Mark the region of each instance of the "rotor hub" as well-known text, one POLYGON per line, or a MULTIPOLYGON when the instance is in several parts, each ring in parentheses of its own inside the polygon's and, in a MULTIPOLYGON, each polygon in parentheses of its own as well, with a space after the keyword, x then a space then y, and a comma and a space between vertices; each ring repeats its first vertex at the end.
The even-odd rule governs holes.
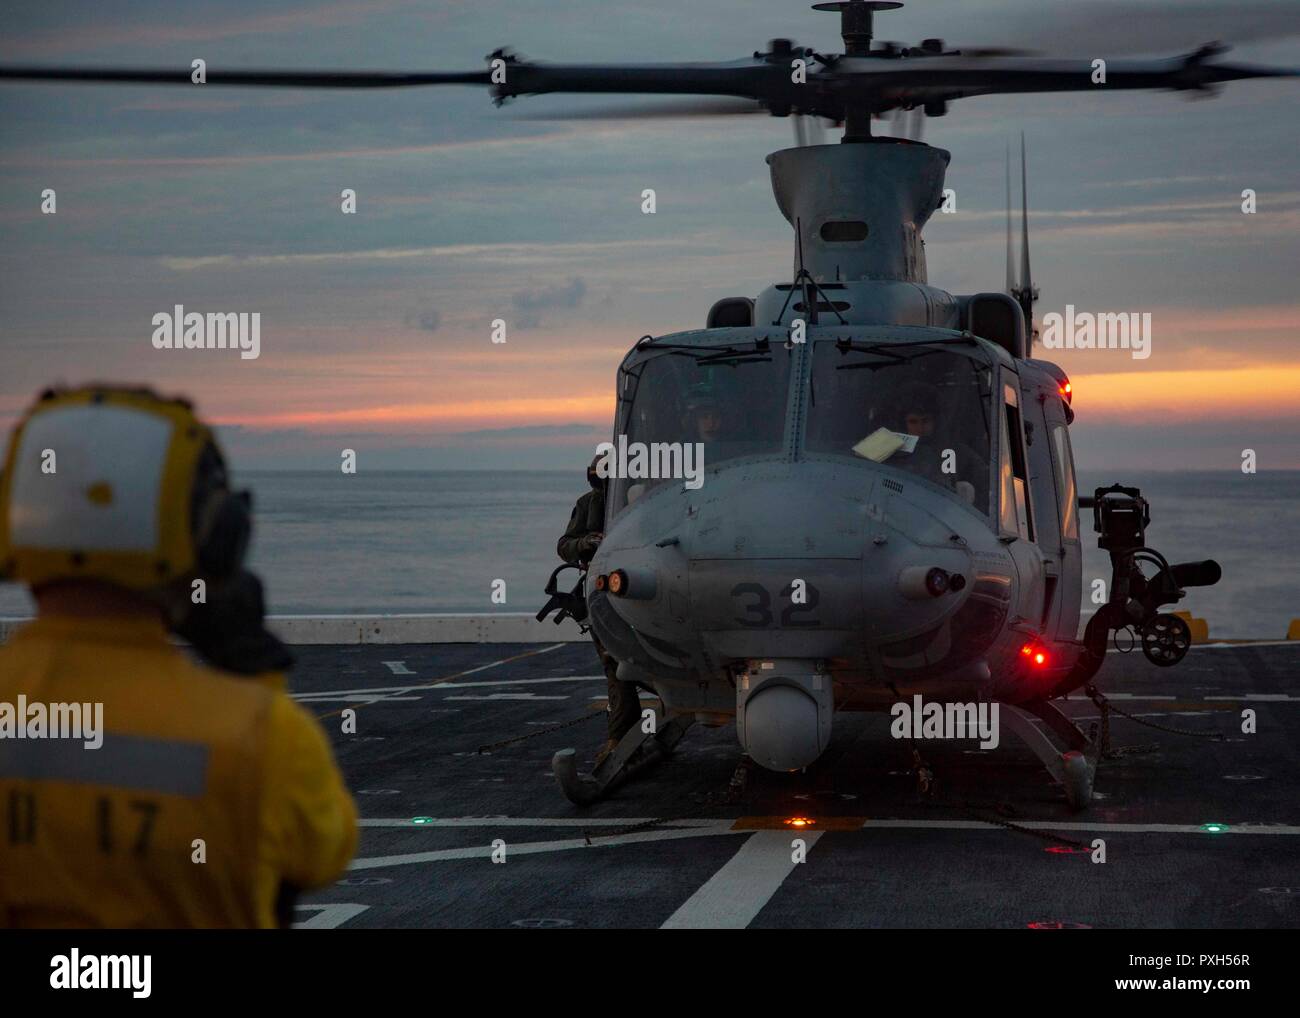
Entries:
POLYGON ((837 0, 837 2, 825 2, 812 5, 813 10, 839 13, 841 18, 841 35, 844 43, 846 56, 862 56, 868 54, 873 36, 873 17, 875 12, 902 8, 903 4, 892 0, 837 0))

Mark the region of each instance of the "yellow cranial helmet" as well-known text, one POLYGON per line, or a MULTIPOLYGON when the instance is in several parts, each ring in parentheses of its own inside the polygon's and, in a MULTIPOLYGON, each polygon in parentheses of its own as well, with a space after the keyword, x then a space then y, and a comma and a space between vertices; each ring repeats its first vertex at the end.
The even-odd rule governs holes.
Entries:
POLYGON ((11 438, 0 478, 0 578, 22 580, 34 588, 62 579, 95 579, 139 591, 155 591, 195 577, 222 580, 241 566, 250 531, 249 497, 229 491, 224 460, 209 428, 199 421, 186 401, 161 397, 148 389, 93 385, 74 389, 46 391, 18 424, 11 438))

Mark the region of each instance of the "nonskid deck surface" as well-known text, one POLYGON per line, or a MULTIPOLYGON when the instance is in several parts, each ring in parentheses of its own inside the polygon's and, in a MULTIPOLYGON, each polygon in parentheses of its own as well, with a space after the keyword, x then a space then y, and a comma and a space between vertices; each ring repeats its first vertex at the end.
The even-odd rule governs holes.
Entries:
MULTIPOLYGON (((1073 816, 1037 759, 1003 727, 1001 747, 983 752, 972 742, 925 741, 919 745, 941 784, 936 800, 918 796, 908 744, 889 737, 889 716, 837 715, 832 746, 818 766, 794 777, 756 771, 741 803, 720 805, 740 755, 733 727, 691 730, 674 757, 584 812, 563 800, 549 768, 555 750, 575 745, 585 768, 604 738, 604 680, 590 644, 524 645, 317 646, 299 648, 292 691, 326 726, 364 820, 357 858, 345 879, 301 900, 300 924, 321 927, 658 927, 662 926, 1023 928, 1035 923, 1093 927, 1297 927, 1300 918, 1300 644, 1196 647, 1177 669, 1156 669, 1138 654, 1110 655, 1098 684, 1123 709, 1172 727, 1223 733, 1228 741, 1183 737, 1113 718, 1112 744, 1126 753, 1101 763, 1092 810, 1073 816), (590 714, 567 729, 479 753, 483 747, 590 714), (1105 840, 1105 863, 1046 834, 1088 845, 1105 840), (1257 734, 1242 734, 1244 709, 1255 710, 1257 734), (340 731, 347 707, 355 710, 356 735, 340 731), (806 861, 792 863, 794 839, 804 841, 806 861), (802 830, 788 825, 797 816, 813 821, 802 830)), ((1099 711, 1078 693, 1064 707, 1085 725, 1099 711)))

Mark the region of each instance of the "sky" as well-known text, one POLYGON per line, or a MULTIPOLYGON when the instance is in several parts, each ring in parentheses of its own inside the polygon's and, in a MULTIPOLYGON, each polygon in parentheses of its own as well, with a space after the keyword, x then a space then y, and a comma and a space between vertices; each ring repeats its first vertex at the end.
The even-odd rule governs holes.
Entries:
MULTIPOLYGON (((757 292, 791 275, 792 230, 774 207, 764 155, 794 143, 790 121, 766 116, 659 120, 543 120, 544 113, 580 109, 591 100, 541 96, 494 108, 482 89, 463 87, 358 93, 180 87, 0 84, 0 428, 7 430, 43 386, 96 379, 144 382, 190 397, 217 426, 236 468, 336 470, 346 447, 368 468, 581 469, 610 429, 616 366, 637 337, 701 327, 715 299, 757 292), (179 304, 188 310, 261 314, 261 355, 154 349, 152 317, 179 304), (344 187, 357 192, 357 214, 339 211, 344 187), (491 343, 492 320, 507 321, 506 343, 491 343), (656 190, 656 214, 641 213, 643 189, 656 190), (56 214, 41 214, 43 190, 56 191, 56 214)), ((1239 469, 1243 449, 1255 449, 1260 469, 1300 469, 1300 297, 1300 175, 1296 168, 1300 80, 1232 84, 1215 98, 1124 92, 966 98, 926 124, 925 140, 953 153, 946 184, 956 190, 957 212, 934 216, 926 230, 930 283, 960 294, 1004 287, 1004 157, 1023 129, 1028 140, 1031 241, 1038 311, 1150 312, 1153 355, 1137 361, 1125 351, 1064 351, 1054 356, 1074 380, 1076 453, 1083 469, 1239 469), (1241 213, 1245 188, 1257 192, 1257 213, 1241 213)), ((536 60, 587 62, 737 59, 782 36, 825 52, 838 51, 837 19, 782 0, 482 0, 145 3, 44 3, 7 12, 0 63, 183 67, 200 57, 212 67, 474 70, 501 45, 536 60)), ((1300 67, 1300 4, 929 0, 877 18, 877 38, 910 42, 941 34, 949 45, 1010 45, 1091 59, 1185 52, 1214 39, 1237 44, 1229 59, 1300 67)))

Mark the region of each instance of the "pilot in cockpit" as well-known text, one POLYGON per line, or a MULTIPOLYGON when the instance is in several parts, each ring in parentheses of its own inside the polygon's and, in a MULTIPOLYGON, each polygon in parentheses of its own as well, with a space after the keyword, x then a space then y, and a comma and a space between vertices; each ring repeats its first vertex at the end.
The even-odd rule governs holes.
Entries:
POLYGON ((722 410, 712 385, 702 383, 692 387, 687 396, 684 418, 684 441, 702 442, 707 445, 720 439, 724 432, 724 420, 722 410))
POLYGON ((888 460, 889 464, 918 475, 934 483, 956 491, 969 502, 975 503, 976 493, 986 486, 987 458, 981 458, 942 414, 939 390, 930 383, 916 381, 903 386, 899 401, 899 424, 903 434, 916 437, 911 453, 901 450, 888 460))

